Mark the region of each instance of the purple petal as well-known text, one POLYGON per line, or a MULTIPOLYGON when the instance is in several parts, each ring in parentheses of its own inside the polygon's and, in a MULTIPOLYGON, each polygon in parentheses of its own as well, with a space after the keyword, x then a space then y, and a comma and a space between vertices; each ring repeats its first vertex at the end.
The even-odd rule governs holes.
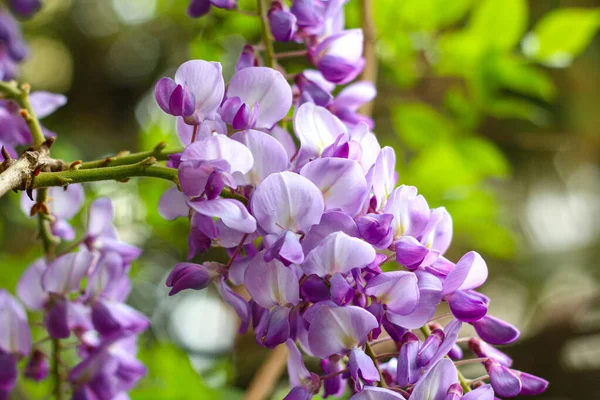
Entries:
POLYGON ((451 385, 458 382, 457 370, 452 362, 448 359, 441 359, 426 375, 421 378, 415 386, 410 398, 412 400, 444 400, 448 389, 451 385))
POLYGON ((21 276, 16 289, 19 298, 30 310, 40 310, 44 308, 49 297, 42 287, 42 275, 46 268, 46 264, 44 259, 38 259, 28 267, 26 271, 21 276))
POLYGON ((13 389, 16 384, 18 376, 17 361, 15 356, 11 354, 0 352, 0 399, 4 400, 9 398, 8 393, 13 389))
POLYGON ((154 93, 156 101, 159 106, 165 113, 173 115, 171 111, 170 102, 171 97, 173 93, 178 86, 176 82, 170 78, 166 77, 163 77, 156 83, 154 93))
POLYGON ((483 358, 490 357, 495 359, 501 364, 509 368, 512 365, 513 361, 509 356, 492 346, 481 340, 477 338, 473 337, 468 341, 469 349, 478 357, 483 358))
POLYGON ((289 132, 288 132, 279 126, 277 124, 270 132, 273 137, 283 146, 289 159, 295 156, 297 150, 296 145, 292 137, 289 132))
POLYGON ((79 291, 82 279, 86 276, 93 263, 94 255, 83 247, 79 251, 61 256, 52 261, 42 276, 42 285, 45 291, 63 295, 72 292, 79 291))
POLYGON ((334 274, 337 272, 344 274, 349 272, 355 268, 363 268, 370 264, 375 258, 376 253, 372 246, 360 239, 351 237, 342 232, 335 232, 326 237, 322 244, 311 251, 307 256, 302 266, 303 271, 308 275, 315 274, 321 277, 334 274))
POLYGON ((484 260, 477 252, 471 251, 466 254, 461 258, 453 269, 449 273, 444 282, 444 287, 443 294, 445 295, 453 292, 457 290, 465 290, 477 288, 483 284, 487 278, 488 274, 487 266, 484 260))
POLYGON ((398 359, 396 380, 399 386, 404 386, 416 383, 420 377, 420 369, 417 363, 417 357, 419 349, 419 341, 416 335, 411 332, 408 332, 403 336, 398 359))
POLYGON ((444 339, 442 343, 432 358, 427 365, 427 369, 432 367, 441 359, 448 355, 456 344, 458 337, 459 332, 462 326, 462 322, 456 319, 454 319, 445 326, 444 331, 444 339))
POLYGON ((389 321, 398 326, 408 329, 416 329, 422 327, 435 313, 436 308, 441 300, 441 291, 442 285, 438 278, 430 274, 425 273, 418 276, 419 294, 419 303, 415 311, 407 315, 396 314, 391 312, 387 312, 387 317, 389 321))
POLYGON ((402 395, 396 392, 383 388, 377 387, 373 387, 369 386, 364 388, 363 390, 353 395, 349 400, 406 400, 402 395))
POLYGON ((453 315, 460 320, 464 322, 474 322, 484 317, 487 313, 488 308, 486 303, 478 296, 470 293, 467 291, 456 291, 447 297, 448 302, 453 315))
POLYGON ((493 359, 489 359, 484 362, 484 364, 490 376, 490 381, 495 393, 498 395, 505 397, 516 397, 521 392, 522 386, 521 382, 515 373, 500 364, 493 359))
POLYGON ((284 307, 274 307, 268 314, 264 323, 260 326, 256 328, 257 342, 263 346, 271 349, 285 342, 290 336, 291 327, 290 326, 290 308, 284 307))
POLYGON ((486 316, 477 321, 472 324, 474 327, 478 335, 486 342, 494 345, 498 345, 511 343, 518 339, 520 333, 518 329, 510 324, 497 318, 487 315, 486 316))
POLYGON ((362 172, 360 165, 356 162, 351 160, 339 158, 323 158, 308 163, 301 169, 300 174, 310 180, 320 189, 323 194, 326 210, 338 209, 354 217, 361 209, 367 193, 367 183, 362 172))
POLYGON ((234 173, 246 174, 252 168, 254 160, 251 151, 241 143, 226 136, 217 134, 209 137, 201 141, 197 141, 187 146, 182 154, 181 161, 204 161, 223 160, 227 162, 230 167, 229 172, 234 173))
POLYGON ((453 232, 452 219, 450 215, 443 206, 432 210, 429 222, 422 235, 420 241, 428 248, 436 250, 443 255, 448 248, 451 242, 453 232))
POLYGON ((443 342, 445 337, 444 332, 440 329, 434 329, 431 333, 426 339, 419 350, 417 356, 417 363, 419 367, 425 366, 431 362, 443 342))
POLYGON ((403 236, 408 235, 416 238, 423 230, 429 221, 430 211, 427 203, 423 196, 417 194, 417 189, 412 186, 402 185, 394 190, 385 206, 385 212, 394 214, 394 219, 392 223, 394 231, 394 237, 398 239, 403 236))
POLYGON ((462 400, 495 400, 494 392, 491 385, 487 384, 479 387, 463 395, 462 400))
POLYGON ((396 260, 401 264, 405 266, 409 269, 413 270, 420 266, 427 266, 434 262, 439 254, 437 252, 431 251, 420 243, 414 238, 411 236, 403 236, 395 243, 396 260))
POLYGON ((53 113, 57 109, 61 107, 67 103, 67 99, 66 96, 43 91, 37 91, 30 94, 29 99, 36 115, 40 119, 41 119, 53 113))
POLYGON ((349 356, 348 367, 351 375, 355 382, 355 389, 361 387, 359 378, 361 378, 367 382, 372 383, 380 380, 379 372, 371 358, 365 354, 363 350, 359 348, 353 348, 349 356))
POLYGON ((238 315, 242 323, 240 327, 239 332, 241 333, 245 332, 248 328, 250 320, 250 308, 247 302, 238 294, 233 291, 226 283, 224 278, 217 281, 217 288, 221 296, 225 302, 232 306, 238 315))
POLYGON ((252 185, 257 186, 271 174, 284 171, 288 168, 289 163, 287 154, 283 146, 273 137, 263 132, 254 130, 247 130, 249 131, 237 132, 231 138, 243 144, 249 149, 252 154, 254 161, 252 169, 245 174, 243 179, 238 181, 241 185, 252 185))
POLYGON ((376 297, 379 303, 387 305, 387 309, 395 313, 405 315, 412 313, 417 307, 420 295, 417 277, 414 273, 405 271, 395 271, 380 274, 370 279, 365 287, 365 294, 376 297))
POLYGON ((244 46, 236 64, 236 72, 242 69, 250 67, 256 66, 257 64, 256 54, 253 46, 247 44, 244 46))
MULTIPOLYGON (((265 254, 265 261, 269 261, 276 258, 287 264, 293 263, 294 264, 301 264, 304 260, 304 253, 297 234, 290 231, 285 231, 280 234, 276 241, 268 248, 265 254)), ((276 236, 274 235, 270 235, 265 238, 271 236, 276 236)))
POLYGON ((298 280, 292 270, 286 267, 278 260, 273 260, 266 263, 260 254, 249 263, 246 270, 244 282, 248 291, 256 303, 265 308, 269 309, 277 305, 281 306, 294 305, 298 304, 299 300, 299 287, 298 280))
POLYGON ((187 217, 189 213, 189 208, 187 204, 187 197, 183 193, 179 191, 177 187, 172 187, 165 192, 161 197, 158 207, 159 214, 164 218, 168 220, 172 220, 178 217, 187 217))
POLYGON ((188 205, 200 214, 210 217, 220 218, 226 226, 237 231, 247 233, 253 233, 256 229, 256 221, 248 212, 245 206, 239 201, 231 199, 223 199, 219 198, 212 200, 189 201, 188 205))
POLYGON ((271 30, 273 36, 276 41, 285 42, 290 41, 298 29, 296 21, 296 16, 289 12, 281 10, 275 10, 270 12, 269 13, 269 19, 271 30))
POLYGON ((352 218, 346 214, 340 211, 330 211, 324 213, 318 225, 313 225, 305 236, 302 242, 302 246, 305 254, 307 254, 322 243, 325 238, 330 234, 336 232, 343 232, 350 236, 355 237, 359 236, 358 230, 356 224, 352 218))
POLYGON ((23 356, 27 355, 31 350, 31 335, 28 324, 26 312, 23 308, 7 291, 0 289, 0 326, 3 326, 0 330, 0 349, 6 352, 16 354, 23 356))
POLYGON ((227 126, 217 114, 214 119, 206 119, 198 125, 188 125, 181 117, 176 118, 176 131, 182 145, 186 145, 190 144, 195 126, 197 127, 196 137, 196 141, 203 140, 215 134, 220 134, 227 135, 227 126))
POLYGON ((375 317, 367 311, 361 308, 353 306, 339 307, 331 307, 325 306, 319 308, 316 314, 313 318, 308 333, 308 339, 311 351, 316 357, 325 358, 335 354, 341 354, 355 347, 359 346, 366 341, 368 333, 377 327, 378 323, 375 317))
POLYGON ((245 68, 235 73, 228 86, 227 93, 227 97, 239 97, 245 104, 252 105, 256 103, 260 104, 260 109, 256 123, 256 128, 265 128, 269 129, 286 116, 292 104, 292 94, 290 86, 282 75, 277 71, 273 69, 265 67, 252 67, 245 68))
POLYGON ((329 281, 330 285, 330 291, 331 299, 338 305, 344 305, 354 297, 354 290, 347 281, 340 273, 335 273, 329 281))
POLYGON ((524 372, 518 371, 512 371, 515 372, 522 384, 521 395, 537 395, 543 393, 547 389, 549 382, 541 378, 524 372))
POLYGON ((301 149, 298 158, 314 158, 320 156, 323 150, 327 147, 334 143, 337 137, 342 134, 347 134, 347 129, 343 123, 335 116, 325 108, 317 106, 312 103, 305 103, 299 107, 294 118, 294 132, 300 141, 301 149))
POLYGON ((92 308, 92 321, 95 329, 103 336, 107 336, 129 334, 135 334, 143 331, 148 328, 150 322, 142 313, 123 303, 110 301, 99 301, 92 308))
POLYGON ((187 84, 188 89, 195 98, 195 112, 192 119, 196 124, 206 119, 215 119, 217 110, 221 103, 224 93, 224 83, 221 64, 217 62, 209 62, 201 60, 192 60, 184 63, 179 67, 175 75, 175 82, 183 86, 187 84))
POLYGON ((195 18, 205 15, 209 12, 211 4, 210 0, 191 0, 189 5, 187 11, 188 16, 195 18))
POLYGON ((349 85, 338 94, 333 102, 333 106, 337 109, 348 109, 352 111, 355 111, 362 105, 369 102, 375 98, 377 91, 374 84, 368 81, 360 81, 349 85))
POLYGON ((392 214, 369 214, 359 218, 356 222, 361 237, 376 248, 382 250, 388 248, 393 239, 393 233, 391 227, 393 216, 392 214))
MULTIPOLYGON (((334 376, 323 380, 323 390, 324 398, 331 395, 337 397, 341 396, 344 392, 346 387, 346 379, 344 379, 341 373, 334 376)), ((324 376, 338 372, 345 368, 345 366, 341 360, 336 360, 337 356, 335 356, 330 359, 321 360, 321 366, 324 376)))
POLYGON ((293 340, 289 339, 285 342, 289 352, 287 364, 289 378, 291 387, 301 386, 303 381, 309 380, 311 376, 303 361, 302 356, 300 352, 295 344, 293 340))
POLYGON ((98 262, 88 280, 86 287, 86 297, 90 299, 96 299, 100 297, 109 298, 114 298, 123 287, 123 283, 121 279, 128 279, 123 268, 123 260, 117 253, 111 252, 103 255, 98 262))
POLYGON ((295 232, 307 232, 312 225, 319 223, 324 209, 323 196, 318 188, 306 178, 288 171, 269 175, 254 192, 251 202, 251 209, 260 227, 268 233, 280 233, 286 229, 295 232))
POLYGON ((372 167, 372 190, 376 200, 376 208, 379 210, 383 208, 388 200, 388 198, 392 193, 396 184, 397 178, 395 171, 396 165, 396 158, 394 149, 390 147, 386 146, 379 151, 376 159, 372 167))
POLYGON ((57 297, 59 298, 54 299, 53 303, 50 309, 46 314, 44 319, 44 323, 48 332, 51 337, 59 339, 67 339, 70 335, 70 329, 68 321, 68 311, 69 305, 68 301, 63 298, 57 297))
POLYGON ((113 207, 110 198, 98 198, 90 205, 89 212, 88 231, 88 235, 95 237, 102 235, 111 234, 111 237, 115 235, 112 223, 113 217, 113 207))

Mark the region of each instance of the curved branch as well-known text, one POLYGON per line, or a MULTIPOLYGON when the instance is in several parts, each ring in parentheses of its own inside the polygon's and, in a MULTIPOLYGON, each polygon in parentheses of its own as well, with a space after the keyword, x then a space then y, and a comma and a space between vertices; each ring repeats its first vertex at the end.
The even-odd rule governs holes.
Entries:
POLYGON ((160 142, 153 150, 149 151, 135 153, 123 152, 113 156, 98 160, 82 162, 80 165, 80 169, 102 168, 111 166, 115 166, 133 164, 144 160, 149 157, 153 157, 160 161, 164 161, 168 160, 170 155, 181 153, 183 149, 179 149, 174 151, 164 151, 166 147, 166 143, 160 142))
MULTIPOLYGON (((378 69, 378 62, 376 52, 376 29, 373 12, 373 0, 361 0, 360 6, 361 8, 361 20, 364 37, 364 51, 365 65, 361 77, 362 80, 371 82, 376 85, 378 69)), ((360 110, 361 114, 368 116, 371 116, 373 110, 374 102, 372 99, 372 101, 363 105, 360 110)))

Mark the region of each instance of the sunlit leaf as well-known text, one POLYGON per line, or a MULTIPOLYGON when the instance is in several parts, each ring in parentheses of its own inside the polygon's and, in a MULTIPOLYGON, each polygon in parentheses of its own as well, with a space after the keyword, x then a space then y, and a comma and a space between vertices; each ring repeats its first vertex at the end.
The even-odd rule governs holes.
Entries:
POLYGON ((528 9, 526 0, 483 0, 475 10, 470 19, 470 31, 488 44, 491 48, 505 49, 509 49, 518 43, 526 29, 528 18, 528 9))
POLYGON ((408 146, 414 149, 420 149, 433 146, 444 140, 448 139, 454 134, 454 128, 451 122, 430 106, 423 103, 408 103, 397 106, 394 110, 393 118, 396 132, 408 146))

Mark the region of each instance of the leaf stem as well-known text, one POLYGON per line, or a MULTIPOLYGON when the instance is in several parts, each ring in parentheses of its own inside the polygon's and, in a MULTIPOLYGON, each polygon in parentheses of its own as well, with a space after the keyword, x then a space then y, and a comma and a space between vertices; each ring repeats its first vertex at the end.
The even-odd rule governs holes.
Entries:
POLYGON ((104 167, 134 164, 144 160, 149 157, 153 157, 157 160, 161 161, 168 160, 169 156, 175 154, 179 153, 183 150, 179 149, 172 151, 165 151, 166 145, 164 142, 160 142, 153 150, 149 151, 134 153, 123 152, 114 156, 108 157, 104 159, 82 162, 79 169, 106 168, 104 167))
POLYGON ((265 61, 267 66, 272 68, 276 67, 275 55, 273 43, 273 39, 270 28, 270 24, 268 19, 267 10, 264 3, 265 0, 257 0, 257 6, 259 15, 261 22, 261 34, 263 43, 265 47, 265 61))

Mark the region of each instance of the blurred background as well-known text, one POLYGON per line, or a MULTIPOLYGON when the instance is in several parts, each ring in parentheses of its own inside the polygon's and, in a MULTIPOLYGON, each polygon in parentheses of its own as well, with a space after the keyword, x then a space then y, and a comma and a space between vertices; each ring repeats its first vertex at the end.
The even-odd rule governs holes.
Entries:
MULTIPOLYGON (((455 235, 449 258, 455 260, 473 248, 486 258, 491 276, 482 291, 492 298, 491 313, 522 328, 522 340, 504 349, 515 359, 514 367, 544 377, 552 383, 542 399, 600 399, 600 213, 600 36, 595 34, 600 24, 598 0, 374 0, 377 33, 378 91, 373 113, 380 142, 397 149, 399 182, 417 186, 432 207, 445 205, 453 216, 455 235)), ((47 0, 41 13, 22 24, 31 55, 23 66, 20 80, 30 82, 34 89, 65 93, 69 103, 42 123, 59 135, 52 154, 65 160, 96 159, 125 150, 149 150, 162 141, 178 147, 173 119, 158 111, 152 93, 157 78, 172 75, 179 64, 193 58, 222 61, 227 81, 246 37, 252 43, 259 41, 257 18, 216 9, 201 20, 186 17, 187 0, 47 0)), ((149 374, 132 393, 132 399, 240 399, 267 354, 250 336, 237 338, 237 317, 210 291, 184 293, 169 299, 164 282, 169 270, 187 254, 188 221, 165 222, 157 213, 157 202, 169 183, 152 180, 134 180, 126 184, 87 185, 88 201, 98 196, 110 196, 116 206, 116 222, 122 238, 146 249, 134 266, 135 286, 129 302, 152 318, 152 329, 140 341, 140 356, 149 368, 149 374)), ((36 239, 36 224, 18 210, 19 195, 11 194, 0 200, 0 286, 13 292, 21 272, 42 253, 36 239)), ((15 398, 43 398, 51 391, 46 385, 21 382, 15 398)), ((351 0, 347 12, 347 26, 360 26, 359 0, 351 0)), ((307 64, 300 58, 283 62, 288 72, 301 71, 307 64)), ((288 391, 284 372, 275 389, 274 399, 281 399, 288 391)), ((240 9, 255 11, 254 0, 241 0, 240 9)), ((300 45, 277 44, 277 50, 300 49, 300 45)), ((84 227, 86 208, 73 223, 84 227)), ((466 371, 468 376, 481 376, 480 370, 466 371)), ((210 258, 224 257, 224 253, 213 253, 210 258)))

